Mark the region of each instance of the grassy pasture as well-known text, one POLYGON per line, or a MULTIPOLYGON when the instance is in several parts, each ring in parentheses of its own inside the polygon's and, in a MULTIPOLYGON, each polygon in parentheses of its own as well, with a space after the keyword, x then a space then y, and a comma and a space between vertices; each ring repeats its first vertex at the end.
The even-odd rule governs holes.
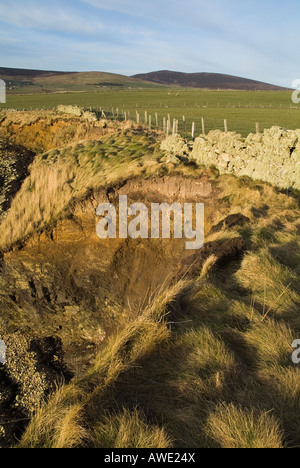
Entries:
POLYGON ((112 118, 112 108, 116 117, 118 108, 119 118, 124 118, 124 111, 132 120, 136 119, 136 110, 140 115, 140 122, 145 124, 145 110, 152 118, 152 125, 156 124, 156 114, 157 114, 159 126, 162 127, 164 117, 179 120, 179 133, 187 134, 191 132, 192 121, 196 123, 196 135, 202 132, 201 118, 205 118, 205 130, 224 129, 224 119, 228 120, 228 130, 237 132, 245 136, 256 130, 256 122, 258 122, 261 130, 275 126, 279 126, 289 129, 300 128, 300 105, 293 104, 290 91, 215 91, 184 88, 169 88, 163 87, 159 89, 103 89, 98 92, 91 92, 19 95, 9 94, 6 105, 0 104, 0 108, 30 109, 55 107, 60 104, 98 108, 102 107, 107 113, 112 118), (183 116, 187 120, 184 126, 183 116))

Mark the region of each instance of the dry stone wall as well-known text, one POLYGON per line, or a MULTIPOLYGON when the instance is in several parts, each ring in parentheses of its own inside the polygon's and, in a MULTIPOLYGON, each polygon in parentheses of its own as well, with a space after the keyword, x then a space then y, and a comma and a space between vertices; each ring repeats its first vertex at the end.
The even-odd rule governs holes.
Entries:
POLYGON ((57 107, 58 112, 66 114, 75 116, 76 117, 81 117, 85 119, 89 122, 95 122, 98 120, 95 112, 87 110, 81 107, 68 105, 64 106, 65 105, 61 105, 57 107))
POLYGON ((216 131, 212 131, 207 135, 196 138, 194 142, 188 142, 178 135, 170 136, 162 142, 161 148, 172 156, 185 156, 201 165, 217 167, 221 174, 231 173, 240 176, 248 176, 255 180, 261 180, 283 189, 295 189, 300 190, 300 130, 287 130, 277 127, 273 127, 260 134, 251 134, 245 139, 236 133, 216 131))

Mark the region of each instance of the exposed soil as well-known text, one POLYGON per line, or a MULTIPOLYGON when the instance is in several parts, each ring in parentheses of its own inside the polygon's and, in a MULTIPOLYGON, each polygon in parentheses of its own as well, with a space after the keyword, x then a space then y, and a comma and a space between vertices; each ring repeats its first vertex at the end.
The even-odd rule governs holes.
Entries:
POLYGON ((28 168, 34 159, 35 153, 19 145, 14 144, 5 139, 0 139, 0 215, 9 208, 11 200, 20 188, 23 181, 28 176, 28 168))
POLYGON ((235 238, 221 242, 216 241, 206 243, 202 249, 181 262, 180 268, 178 274, 178 280, 181 277, 194 276, 200 273, 205 261, 213 255, 217 258, 216 263, 219 267, 223 267, 230 262, 238 258, 242 258, 245 248, 243 238, 237 237, 235 238))
POLYGON ((67 145, 76 142, 92 140, 96 140, 106 135, 110 134, 116 131, 117 124, 111 121, 103 120, 96 124, 70 117, 70 116, 60 117, 55 114, 52 116, 48 113, 44 116, 40 113, 31 112, 18 113, 19 121, 14 118, 14 114, 7 113, 2 120, 0 128, 0 137, 7 139, 14 144, 19 145, 36 152, 45 152, 55 148, 67 145))
POLYGON ((165 202, 205 202, 206 210, 206 227, 207 233, 214 219, 214 199, 217 195, 207 177, 200 179, 188 179, 177 175, 150 180, 136 179, 130 180, 124 184, 93 194, 88 200, 76 203, 73 208, 71 217, 60 222, 54 227, 29 239, 25 246, 5 254, 1 266, 1 290, 6 292, 1 298, 2 306, 7 310, 6 325, 11 327, 22 326, 29 332, 34 332, 38 337, 57 334, 73 356, 74 336, 77 342, 101 342, 110 328, 115 326, 124 308, 135 309, 140 307, 154 294, 170 281, 177 270, 180 260, 190 254, 185 248, 185 239, 168 240, 156 239, 116 239, 100 240, 95 232, 98 219, 95 214, 98 205, 109 201, 118 207, 119 194, 128 195, 128 204, 143 200, 145 204, 165 202))

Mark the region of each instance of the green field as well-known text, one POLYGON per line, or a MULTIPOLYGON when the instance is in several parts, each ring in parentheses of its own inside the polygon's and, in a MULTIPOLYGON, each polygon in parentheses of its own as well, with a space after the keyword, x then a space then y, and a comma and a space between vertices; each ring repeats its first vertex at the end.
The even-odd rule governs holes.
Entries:
POLYGON ((279 126, 289 129, 300 128, 300 105, 293 104, 290 91, 214 91, 183 88, 168 88, 164 87, 151 89, 102 89, 98 92, 65 93, 20 95, 12 94, 7 95, 7 105, 0 104, 0 108, 30 109, 55 107, 60 104, 69 104, 95 108, 103 108, 108 117, 112 117, 112 111, 116 117, 118 108, 119 118, 124 118, 124 113, 134 121, 136 117, 136 110, 140 115, 140 122, 145 123, 145 110, 152 118, 152 125, 156 124, 156 114, 157 114, 159 126, 162 127, 164 117, 179 120, 179 133, 187 134, 191 132, 192 122, 196 124, 196 134, 200 134, 202 129, 201 118, 205 118, 205 130, 224 129, 224 119, 228 120, 228 130, 240 133, 244 136, 255 131, 257 122, 261 130, 275 126, 279 126), (186 120, 186 126, 183 122, 184 115, 186 120))

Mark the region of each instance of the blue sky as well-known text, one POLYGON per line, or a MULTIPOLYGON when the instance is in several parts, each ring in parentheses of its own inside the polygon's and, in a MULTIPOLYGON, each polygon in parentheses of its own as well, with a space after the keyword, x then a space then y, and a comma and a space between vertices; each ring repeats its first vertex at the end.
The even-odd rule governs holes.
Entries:
POLYGON ((0 0, 0 66, 70 71, 106 71, 129 75, 137 73, 165 69, 188 72, 215 72, 236 75, 290 87, 293 80, 300 78, 300 13, 300 0, 175 0, 50 0, 0 0))

